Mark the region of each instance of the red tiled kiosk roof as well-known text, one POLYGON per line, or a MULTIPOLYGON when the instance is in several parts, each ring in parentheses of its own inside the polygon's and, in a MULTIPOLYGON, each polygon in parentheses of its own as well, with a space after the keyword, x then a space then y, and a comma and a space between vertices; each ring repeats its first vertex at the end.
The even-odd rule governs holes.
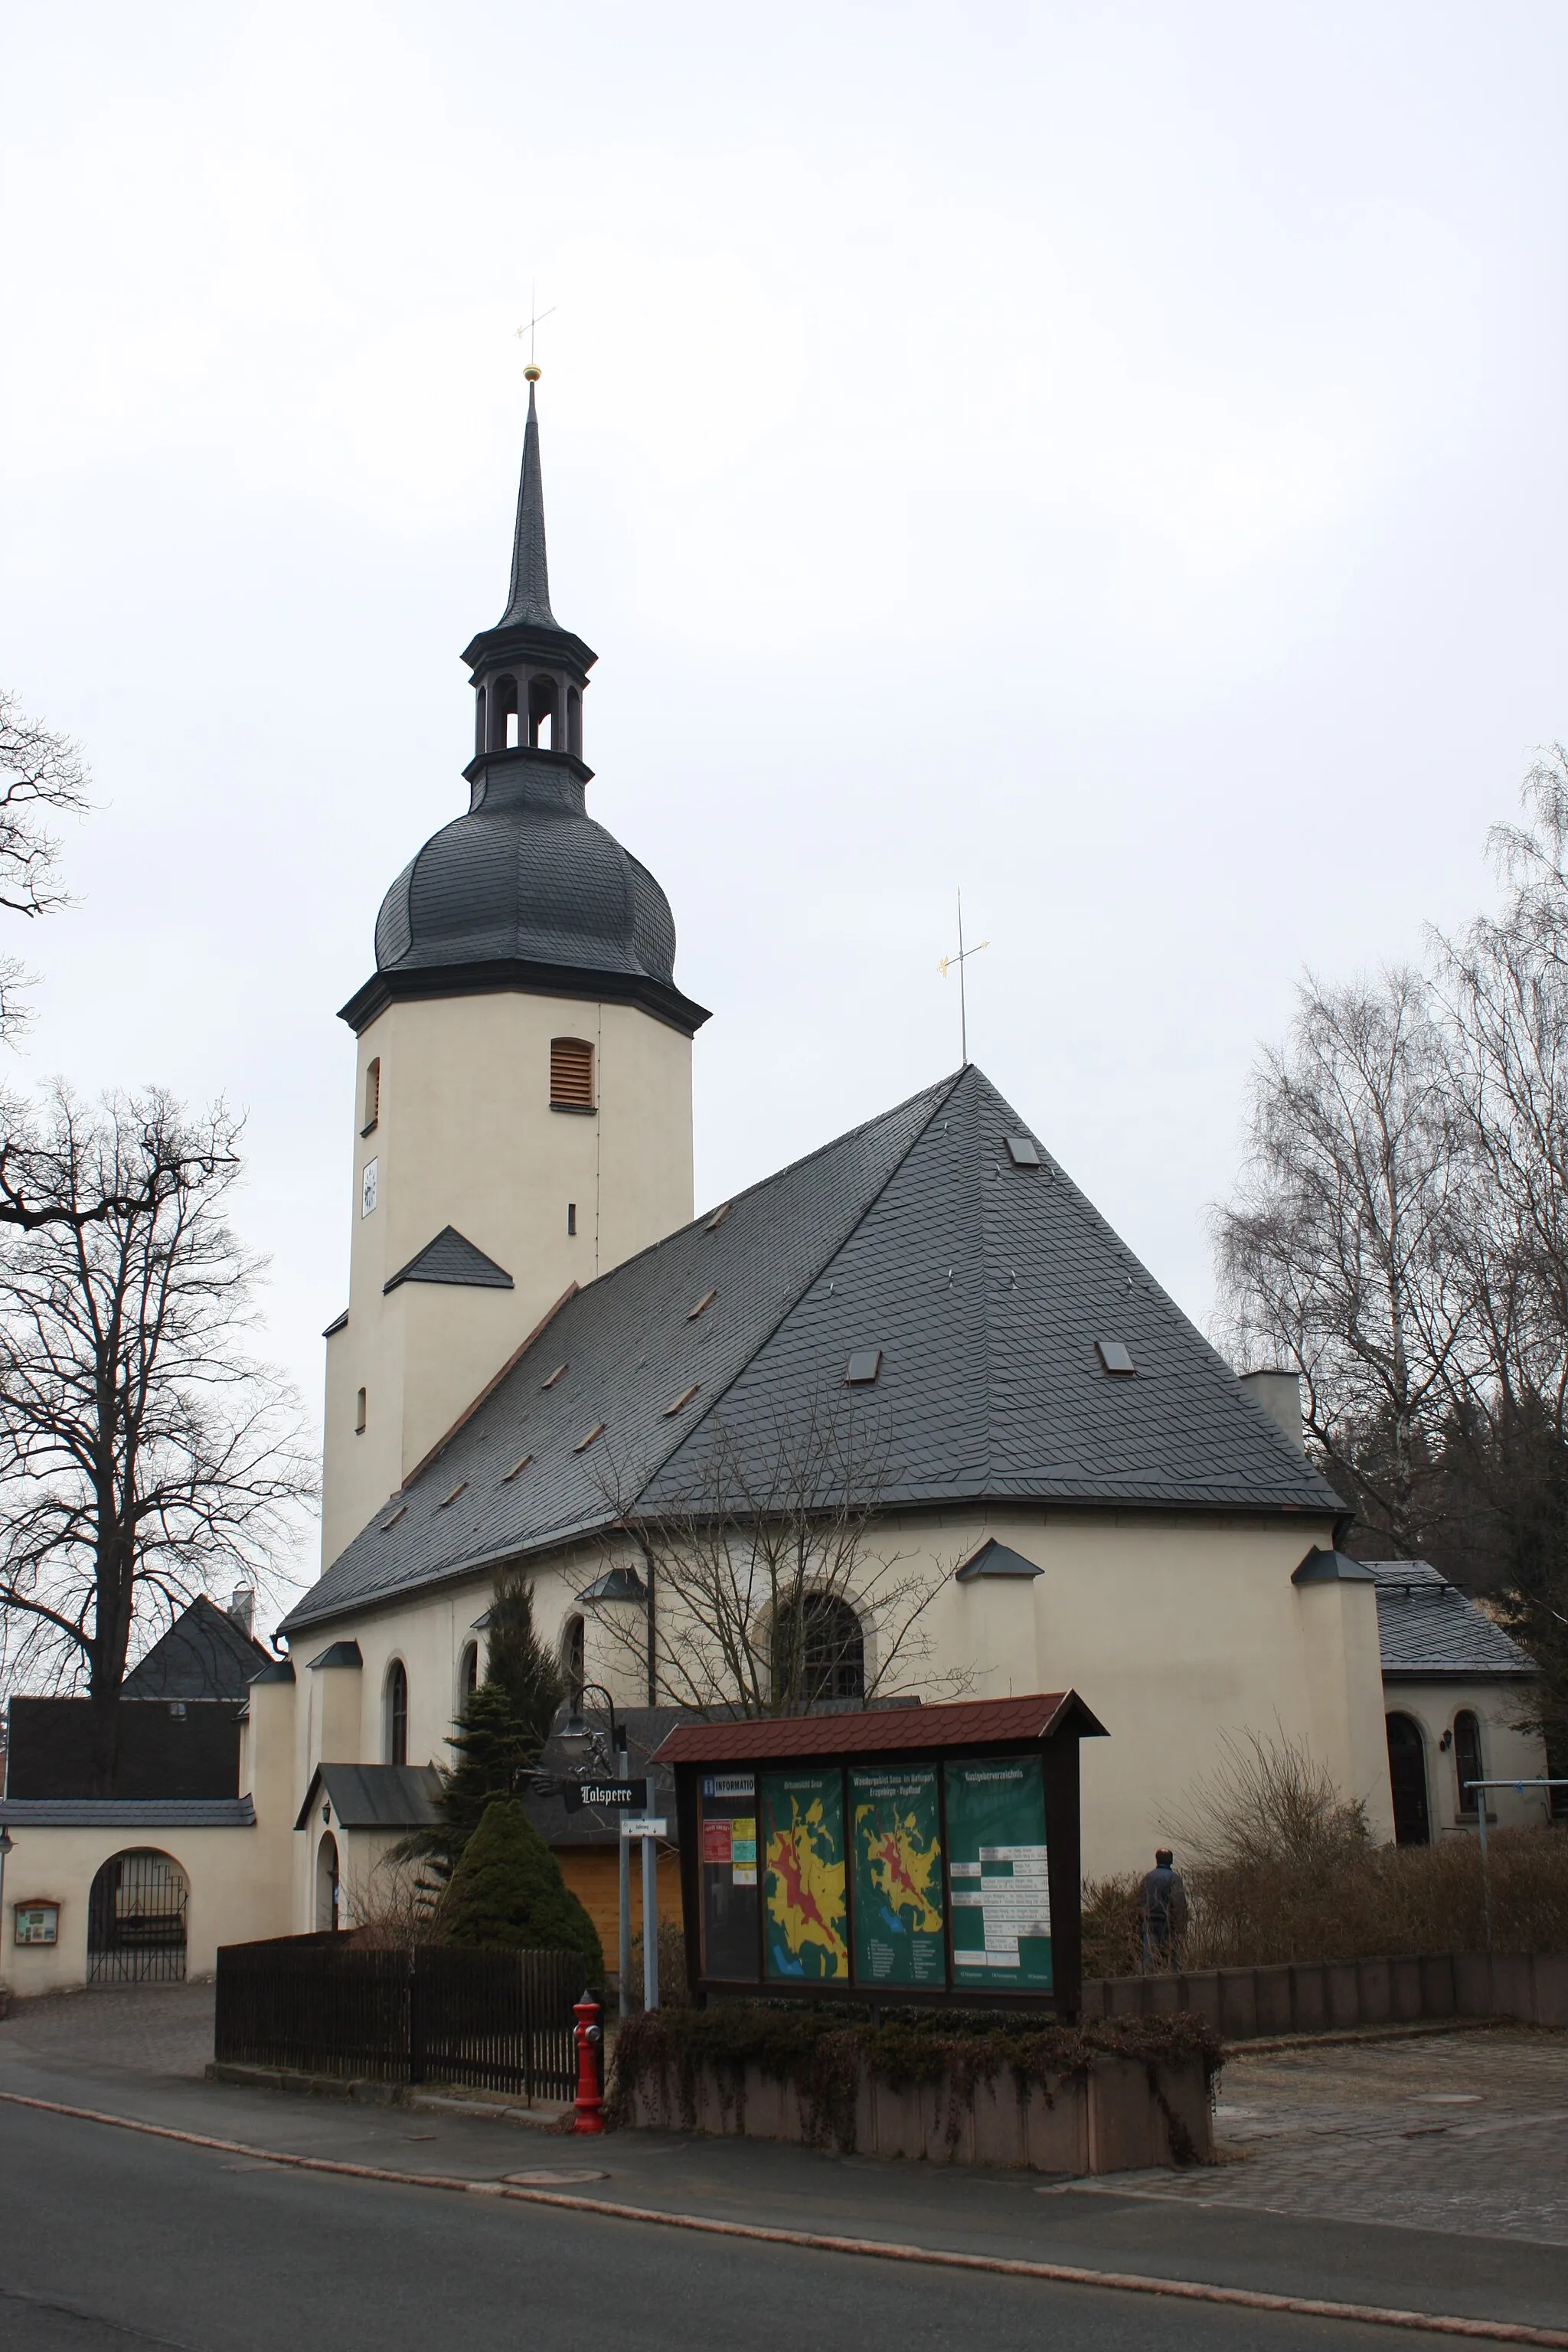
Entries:
POLYGON ((662 1765, 704 1764, 798 1756, 911 1753, 1016 1742, 1036 1742, 1067 1729, 1081 1737, 1106 1736, 1104 1728, 1073 1691, 923 1706, 897 1707, 801 1717, 680 1725, 668 1735, 650 1761, 662 1765))

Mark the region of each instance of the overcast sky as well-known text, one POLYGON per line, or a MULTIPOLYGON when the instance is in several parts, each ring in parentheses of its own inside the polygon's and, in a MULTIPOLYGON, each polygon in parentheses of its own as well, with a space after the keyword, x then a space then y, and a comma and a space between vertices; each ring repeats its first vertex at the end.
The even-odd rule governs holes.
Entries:
POLYGON ((378 899, 419 842, 463 807, 472 715, 459 649, 503 607, 524 395, 517 327, 536 283, 553 609, 601 653, 585 712, 590 809, 660 877, 679 926, 679 982, 715 1013, 696 1044, 698 1202, 718 1199, 957 1065, 957 991, 937 976, 961 883, 972 937, 971 1052, 1196 1320, 1212 1307, 1205 1208, 1231 1184, 1255 1043, 1280 1034, 1304 964, 1333 978, 1420 953, 1425 922, 1456 923, 1489 895, 1482 845, 1541 742, 1568 731, 1564 669, 1564 16, 1559 5, 593 5, 26 6, 5 5, 0 468, 0 677, 89 751, 101 810, 67 845, 78 909, 16 942, 45 972, 25 1069, 91 1087, 151 1079, 249 1107, 245 1232, 273 1255, 272 1339, 316 1410, 323 1327, 345 1299, 351 1199, 353 1040, 334 1013, 369 972, 378 899))

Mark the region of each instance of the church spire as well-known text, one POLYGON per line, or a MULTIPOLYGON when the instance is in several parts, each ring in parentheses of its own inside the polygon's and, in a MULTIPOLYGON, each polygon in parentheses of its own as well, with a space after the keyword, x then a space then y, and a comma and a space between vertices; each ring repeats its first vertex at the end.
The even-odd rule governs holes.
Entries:
POLYGON ((531 363, 525 372, 530 386, 511 568, 510 600, 498 627, 524 626, 553 630, 559 628, 550 607, 545 530, 535 390, 541 371, 531 363))

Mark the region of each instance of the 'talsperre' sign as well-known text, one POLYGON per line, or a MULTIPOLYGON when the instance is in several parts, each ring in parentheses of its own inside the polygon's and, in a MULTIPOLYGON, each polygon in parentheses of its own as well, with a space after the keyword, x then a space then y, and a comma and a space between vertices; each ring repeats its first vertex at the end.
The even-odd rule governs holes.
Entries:
POLYGON ((562 1791, 566 1811, 574 1811, 586 1805, 607 1810, 646 1812, 648 1801, 647 1777, 626 1780, 590 1780, 566 1783, 562 1791))

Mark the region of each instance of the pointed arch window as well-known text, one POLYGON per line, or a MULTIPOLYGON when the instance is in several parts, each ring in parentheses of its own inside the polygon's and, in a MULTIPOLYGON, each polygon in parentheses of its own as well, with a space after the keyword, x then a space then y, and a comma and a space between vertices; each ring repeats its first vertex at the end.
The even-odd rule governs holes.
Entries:
POLYGON ((385 1701, 386 1730, 386 1757, 389 1763, 400 1766, 407 1763, 408 1712, 408 1684, 406 1671, 402 1660, 394 1660, 388 1671, 385 1701))
POLYGON ((564 1671, 573 1694, 581 1689, 585 1675, 585 1623, 582 1614, 574 1614, 566 1620, 562 1637, 562 1659, 564 1671))

